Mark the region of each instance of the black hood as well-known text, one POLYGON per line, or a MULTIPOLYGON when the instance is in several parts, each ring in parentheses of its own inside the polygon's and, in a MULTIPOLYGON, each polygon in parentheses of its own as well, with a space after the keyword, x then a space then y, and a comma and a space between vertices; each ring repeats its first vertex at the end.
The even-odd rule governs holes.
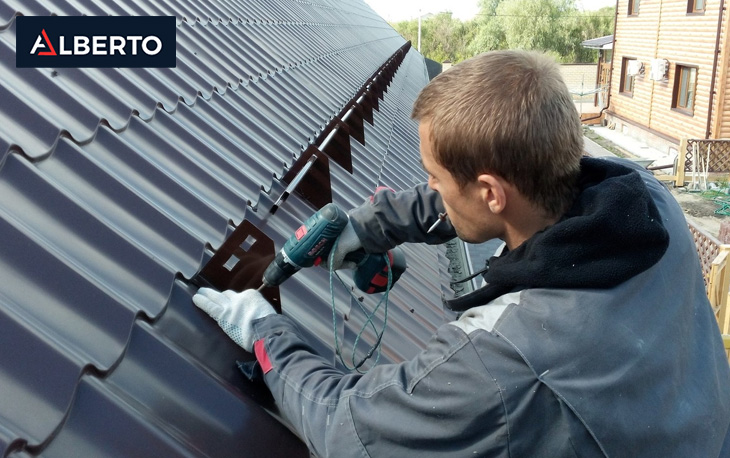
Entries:
POLYGON ((452 310, 461 311, 490 301, 513 290, 531 288, 608 288, 613 287, 646 270, 658 262, 668 248, 669 236, 663 225, 657 208, 649 193, 639 172, 617 162, 584 157, 581 161, 581 174, 579 180, 579 194, 570 210, 555 224, 537 233, 514 250, 489 259, 489 269, 485 275, 486 286, 474 292, 446 302, 452 310))

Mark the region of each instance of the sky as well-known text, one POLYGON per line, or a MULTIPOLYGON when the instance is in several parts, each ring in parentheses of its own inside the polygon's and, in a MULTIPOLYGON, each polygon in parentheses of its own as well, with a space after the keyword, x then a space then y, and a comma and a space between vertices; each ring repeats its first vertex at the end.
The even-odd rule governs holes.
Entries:
MULTIPOLYGON (((478 11, 477 0, 364 0, 376 12, 387 21, 392 22, 414 19, 419 16, 419 8, 422 15, 430 13, 434 14, 445 11, 452 11, 453 17, 463 20, 472 19, 478 11)), ((576 0, 576 4, 579 8, 587 11, 591 10, 595 10, 605 6, 615 6, 615 0, 576 0)))

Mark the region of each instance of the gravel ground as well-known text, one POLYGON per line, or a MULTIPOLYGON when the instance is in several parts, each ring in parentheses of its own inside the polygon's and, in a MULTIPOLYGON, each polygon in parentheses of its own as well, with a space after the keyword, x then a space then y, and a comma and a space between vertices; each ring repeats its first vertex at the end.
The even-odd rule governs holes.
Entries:
POLYGON ((685 188, 669 188, 684 211, 685 216, 707 232, 716 237, 718 236, 720 228, 722 222, 730 220, 730 217, 718 214, 715 212, 723 207, 714 202, 711 197, 705 196, 698 192, 690 192, 685 188))

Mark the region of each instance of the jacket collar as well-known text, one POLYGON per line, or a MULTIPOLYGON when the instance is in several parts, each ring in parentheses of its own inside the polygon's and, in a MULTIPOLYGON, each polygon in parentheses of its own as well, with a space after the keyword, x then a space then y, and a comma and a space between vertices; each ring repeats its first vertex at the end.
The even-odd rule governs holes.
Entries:
POLYGON ((579 193, 571 209, 555 224, 537 233, 514 250, 489 259, 489 269, 485 275, 486 286, 474 292, 446 302, 451 310, 462 311, 477 305, 481 305, 511 291, 528 288, 611 288, 646 270, 658 262, 668 248, 669 236, 663 225, 657 208, 649 193, 639 172, 615 161, 583 157, 581 161, 581 173, 578 184, 579 193))

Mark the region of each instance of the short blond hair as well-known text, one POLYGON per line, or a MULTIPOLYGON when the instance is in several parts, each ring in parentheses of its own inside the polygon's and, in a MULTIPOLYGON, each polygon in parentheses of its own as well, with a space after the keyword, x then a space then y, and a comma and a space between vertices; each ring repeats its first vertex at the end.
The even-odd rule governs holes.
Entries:
POLYGON ((583 148, 583 139, 580 119, 555 61, 545 55, 534 52, 511 50, 484 53, 461 63, 434 78, 420 93, 414 105, 412 116, 417 121, 430 123, 432 149, 436 162, 449 171, 462 188, 483 173, 496 174, 511 183, 529 200, 545 210, 551 216, 561 216, 569 207, 575 196, 575 190, 583 148))

